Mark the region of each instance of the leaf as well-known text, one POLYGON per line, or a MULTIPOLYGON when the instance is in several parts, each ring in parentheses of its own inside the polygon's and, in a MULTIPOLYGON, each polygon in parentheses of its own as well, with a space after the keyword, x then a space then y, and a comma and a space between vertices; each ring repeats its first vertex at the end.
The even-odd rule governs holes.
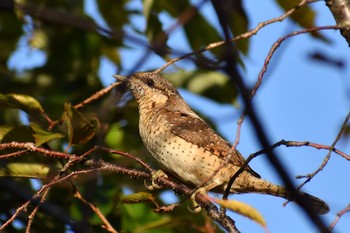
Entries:
POLYGON ((70 145, 81 144, 83 144, 90 140, 95 134, 97 129, 98 122, 97 119, 88 119, 73 106, 71 104, 67 103, 66 102, 65 107, 64 120, 67 126, 68 132, 68 136, 70 145))
POLYGON ((155 6, 155 2, 152 0, 147 0, 143 2, 143 11, 146 21, 146 29, 145 33, 152 48, 154 52, 162 56, 163 56, 167 53, 168 49, 166 43, 167 45, 168 36, 162 29, 162 24, 159 19, 157 12, 153 9, 154 4, 155 6))
POLYGON ((219 72, 209 71, 197 70, 195 71, 190 71, 178 72, 170 74, 165 75, 168 79, 178 87, 183 87, 194 93, 199 94, 206 97, 221 103, 234 103, 237 96, 237 92, 234 86, 230 85, 229 78, 224 74, 219 72))
MULTIPOLYGON (((315 27, 315 23, 316 13, 311 7, 307 5, 303 5, 303 6, 297 9, 290 17, 293 21, 299 25, 304 28, 308 28, 315 27)), ((283 0, 277 0, 276 2, 278 3, 280 7, 286 11, 290 10, 296 6, 300 3, 300 0, 287 0, 289 1, 283 0)), ((329 42, 329 40, 324 36, 318 32, 311 32, 313 33, 309 33, 314 37, 320 39, 325 42, 329 42)))
POLYGON ((177 227, 182 228, 184 229, 187 225, 192 223, 190 219, 187 219, 183 217, 172 217, 164 216, 166 217, 161 217, 160 219, 147 223, 146 223, 141 226, 136 228, 134 232, 140 233, 143 232, 149 232, 152 230, 163 230, 160 232, 164 232, 165 229, 171 229, 177 227))
POLYGON ((12 163, 8 163, 4 165, 2 164, 0 167, 0 177, 6 176, 11 177, 35 178, 38 178, 43 179, 48 178, 49 174, 51 174, 59 169, 55 166, 46 164, 34 163, 26 163, 14 162, 12 163))
POLYGON ((1 142, 4 136, 5 135, 14 128, 12 127, 14 126, 10 126, 0 125, 0 140, 1 142))
POLYGON ((33 135, 35 139, 35 142, 36 146, 39 146, 45 143, 54 139, 62 138, 64 136, 58 133, 53 133, 45 130, 41 128, 40 127, 40 126, 34 123, 31 123, 30 126, 33 129, 34 133, 33 135))
POLYGON ((19 142, 30 142, 35 143, 34 132, 31 127, 22 125, 20 126, 16 126, 12 128, 4 135, 1 141, 2 143, 6 142, 10 142, 14 141, 19 142))
POLYGON ((125 0, 117 0, 119 1, 111 0, 97 0, 96 2, 98 6, 98 10, 100 11, 101 15, 110 28, 115 32, 117 36, 113 38, 113 40, 117 45, 122 44, 124 34, 123 33, 121 29, 127 24, 129 23, 129 17, 131 13, 128 9, 125 8, 125 4, 129 1, 125 0))
POLYGON ((107 43, 102 43, 101 46, 101 54, 102 54, 108 58, 108 59, 114 63, 119 67, 121 67, 121 60, 120 56, 119 51, 115 46, 116 45, 111 45, 107 43))
POLYGON ((120 127, 119 122, 117 123, 111 124, 109 129, 106 135, 105 142, 109 147, 114 148, 118 148, 122 150, 123 150, 123 144, 124 146, 123 139, 125 138, 125 134, 126 134, 125 130, 120 127))
POLYGON ((137 193, 130 194, 128 195, 122 196, 120 200, 122 204, 123 203, 128 204, 132 204, 146 202, 152 202, 156 204, 154 200, 155 200, 155 198, 151 193, 145 192, 139 192, 137 193))
POLYGON ((28 114, 35 113, 43 113, 44 111, 40 103, 34 98, 30 96, 22 94, 10 94, 6 95, 0 94, 0 105, 5 106, 3 107, 17 108, 22 110, 28 113, 28 114))
MULTIPOLYGON (((230 24, 230 28, 234 36, 237 36, 242 34, 248 31, 249 27, 249 20, 246 13, 242 3, 242 1, 234 1, 233 4, 230 15, 231 19, 230 24)), ((243 54, 247 55, 249 51, 249 39, 242 39, 235 42, 237 46, 237 47, 243 54)))
POLYGON ((266 228, 266 223, 262 215, 256 209, 249 205, 235 200, 227 200, 212 198, 210 198, 210 199, 218 204, 223 207, 231 210, 239 214, 249 218, 252 220, 253 220, 265 228, 266 228))
POLYGON ((61 138, 64 136, 58 133, 54 133, 43 130, 40 126, 34 123, 31 123, 30 126, 24 126, 26 125, 12 127, 8 126, 0 126, 0 141, 3 142, 10 142, 14 141, 19 142, 31 142, 35 143, 36 146, 39 146, 51 140, 61 138))
MULTIPOLYGON (((175 5, 172 1, 154 1, 152 8, 153 12, 161 13, 165 12, 171 15, 174 20, 178 20, 179 24, 182 25, 187 40, 192 50, 195 51, 200 49, 210 44, 211 43, 221 41, 222 39, 217 29, 209 23, 206 19, 207 17, 202 15, 191 3, 189 0, 178 0, 175 5)), ((215 66, 216 60, 220 60, 220 57, 222 57, 224 51, 222 46, 210 50, 206 52, 206 55, 209 55, 208 58, 202 54, 197 54, 195 57, 195 62, 202 66, 206 67, 211 65, 215 66), (217 55, 218 59, 213 59, 213 55, 217 55)))
POLYGON ((2 63, 1 67, 4 68, 7 61, 13 52, 16 48, 18 39, 22 36, 23 30, 22 26, 23 28, 22 22, 24 22, 23 20, 19 20, 14 14, 1 13, 0 16, 1 33, 0 40, 0 61, 2 61, 2 63))
POLYGON ((38 49, 45 49, 47 46, 48 41, 46 40, 48 39, 47 36, 43 30, 39 29, 35 29, 32 34, 31 37, 28 42, 31 47, 38 49))

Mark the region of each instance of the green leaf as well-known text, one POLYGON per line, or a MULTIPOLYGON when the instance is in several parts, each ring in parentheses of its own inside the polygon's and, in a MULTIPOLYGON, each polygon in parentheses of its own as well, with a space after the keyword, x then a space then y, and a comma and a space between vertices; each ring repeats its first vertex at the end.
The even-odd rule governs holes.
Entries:
POLYGON ((45 143, 54 139, 58 139, 63 137, 64 136, 58 133, 54 133, 47 131, 43 129, 38 125, 34 123, 31 123, 30 126, 33 129, 34 133, 33 135, 35 139, 35 143, 38 147, 39 146, 45 143))
POLYGON ((137 193, 130 194, 128 195, 122 196, 120 200, 122 204, 123 203, 128 204, 132 204, 146 202, 151 202, 155 203, 155 198, 151 193, 145 192, 139 192, 137 193))
POLYGON ((14 141, 19 142, 30 142, 35 143, 34 132, 31 127, 22 125, 23 126, 16 126, 12 128, 4 135, 1 141, 2 143, 6 142, 10 142, 14 141))
POLYGON ((123 149, 123 139, 125 138, 125 134, 126 134, 125 130, 120 127, 119 124, 120 123, 115 123, 111 125, 107 134, 106 137, 105 141, 108 146, 112 148, 116 148, 123 149))
POLYGON ((1 24, 0 30, 1 34, 0 39, 0 61, 2 61, 2 63, 1 67, 4 67, 7 62, 8 59, 16 48, 18 39, 22 36, 22 26, 23 28, 22 22, 24 21, 19 20, 15 15, 6 13, 2 13, 1 15, 0 13, 0 26, 1 24))
POLYGON ((36 146, 39 146, 51 140, 61 138, 64 136, 58 133, 54 133, 43 130, 40 126, 34 123, 31 123, 30 126, 24 126, 26 125, 11 127, 13 126, 0 126, 0 141, 3 142, 10 142, 14 141, 19 142, 31 142, 35 143, 36 146))
POLYGON ((46 34, 44 30, 39 29, 35 29, 30 39, 29 40, 29 45, 34 48, 39 49, 45 49, 47 46, 48 41, 46 40, 48 39, 46 34))
POLYGON ((125 4, 129 1, 125 0, 117 0, 119 1, 111 0, 97 0, 98 8, 101 14, 101 15, 110 28, 117 34, 117 35, 118 36, 113 38, 114 42, 118 44, 121 44, 123 40, 123 36, 124 36, 121 30, 125 25, 129 23, 129 17, 131 13, 131 12, 126 9, 125 4))
POLYGON ((2 141, 3 137, 10 131, 13 129, 13 126, 10 126, 0 125, 0 141, 2 141))
MULTIPOLYGON (((315 23, 316 13, 311 7, 307 5, 303 5, 303 6, 297 9, 290 17, 293 21, 299 25, 304 28, 308 28, 315 27, 315 23)), ((289 1, 283 0, 276 0, 280 7, 286 11, 290 10, 296 6, 300 3, 300 0, 287 0, 289 1)), ((321 34, 318 32, 311 32, 313 33, 309 33, 314 37, 322 40, 325 42, 329 42, 329 40, 321 34)))
POLYGON ((102 43, 101 46, 101 53, 111 61, 117 65, 119 68, 121 65, 121 60, 120 56, 119 51, 115 46, 116 45, 111 45, 107 43, 102 43))
MULTIPOLYGON (((192 6, 189 0, 182 0, 176 1, 176 5, 171 1, 161 0, 163 1, 154 1, 152 7, 152 11, 148 10, 149 14, 165 12, 171 15, 174 19, 179 21, 179 24, 181 24, 184 30, 186 38, 192 50, 195 51, 200 49, 210 44, 210 43, 217 42, 223 40, 220 36, 219 32, 215 27, 211 25, 201 13, 196 11, 194 6, 192 6)), ((222 46, 210 50, 205 53, 211 57, 208 58, 202 54, 199 54, 195 56, 197 63, 205 66, 210 66, 213 60, 213 55, 219 56, 218 61, 222 56, 224 51, 222 46)), ((150 4, 152 4, 153 2, 150 0, 150 4)))
POLYGON ((97 129, 98 121, 96 118, 88 119, 72 105, 66 102, 65 106, 64 121, 67 125, 69 141, 70 145, 81 144, 83 144, 90 140, 95 134, 97 129))
POLYGON ((259 224, 263 227, 266 228, 266 223, 262 215, 256 209, 249 205, 245 203, 239 201, 233 200, 227 200, 211 198, 211 200, 223 207, 231 210, 252 220, 253 220, 259 224))
POLYGON ((28 163, 12 162, 14 163, 10 163, 2 164, 0 167, 0 177, 8 176, 9 177, 33 178, 46 179, 51 174, 58 171, 58 168, 55 166, 46 164, 34 163, 28 163))
POLYGON ((162 230, 163 233, 165 229, 177 228, 181 228, 185 229, 183 228, 189 225, 187 224, 191 224, 191 221, 192 220, 181 217, 170 217, 164 216, 166 217, 161 217, 161 218, 155 221, 150 222, 142 225, 142 226, 136 228, 134 232, 136 233, 148 232, 152 230, 162 230))
POLYGON ((30 96, 22 94, 8 94, 6 95, 0 94, 0 105, 5 106, 3 107, 17 108, 22 110, 28 113, 28 114, 35 113, 43 113, 44 111, 39 102, 34 98, 30 96))
MULTIPOLYGON (((193 50, 197 50, 211 43, 221 41, 222 39, 217 32, 214 27, 209 24, 201 14, 196 14, 191 20, 184 25, 185 32, 191 46, 193 50)), ((212 50, 210 51, 214 51, 216 50, 212 50)))
POLYGON ((147 0, 143 2, 143 6, 144 6, 143 10, 146 21, 146 29, 145 33, 152 48, 154 52, 162 56, 166 55, 168 51, 167 44, 168 36, 162 29, 162 24, 159 19, 157 13, 153 9, 153 7, 155 3, 153 0, 147 0))
POLYGON ((195 70, 197 71, 185 71, 181 72, 179 71, 175 73, 167 74, 164 76, 167 78, 178 87, 183 87, 194 93, 202 95, 213 100, 217 101, 221 103, 234 103, 237 96, 237 92, 234 86, 230 85, 228 76, 224 74, 219 72, 209 71, 195 70))
MULTIPOLYGON (((234 36, 237 36, 242 34, 248 31, 249 27, 249 20, 246 13, 244 8, 243 7, 242 1, 234 1, 233 6, 231 10, 230 16, 231 16, 230 24, 230 28, 234 36)), ((236 41, 236 45, 239 50, 244 54, 247 55, 249 51, 249 39, 243 39, 236 41)))

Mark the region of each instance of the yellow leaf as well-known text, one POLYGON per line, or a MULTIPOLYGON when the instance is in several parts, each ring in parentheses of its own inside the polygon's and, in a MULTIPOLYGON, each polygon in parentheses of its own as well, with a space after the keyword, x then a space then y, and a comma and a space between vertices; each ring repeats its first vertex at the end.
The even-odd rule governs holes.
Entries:
POLYGON ((48 178, 49 174, 51 174, 58 171, 57 167, 53 165, 37 163, 27 163, 16 162, 12 163, 4 164, 4 165, 0 167, 0 177, 12 177, 33 178, 44 179, 48 178))
POLYGON ((256 209, 249 205, 245 203, 239 201, 233 200, 227 200, 211 198, 211 200, 223 207, 231 210, 239 214, 249 218, 253 220, 259 224, 266 229, 266 223, 262 215, 256 209))
POLYGON ((155 199, 153 195, 151 193, 145 192, 137 192, 139 193, 135 193, 127 195, 121 197, 121 202, 124 203, 130 204, 146 202, 152 201, 151 202, 155 203, 154 200, 155 199))

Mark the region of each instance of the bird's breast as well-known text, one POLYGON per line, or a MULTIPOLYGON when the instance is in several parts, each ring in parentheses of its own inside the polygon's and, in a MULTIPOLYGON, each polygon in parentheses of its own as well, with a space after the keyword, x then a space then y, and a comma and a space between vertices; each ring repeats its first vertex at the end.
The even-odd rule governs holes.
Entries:
POLYGON ((187 183, 198 185, 209 179, 216 179, 216 183, 221 184, 229 179, 232 171, 228 171, 227 168, 221 169, 214 177, 213 175, 215 172, 224 161, 204 148, 189 142, 178 136, 172 133, 170 129, 172 125, 159 115, 155 114, 145 114, 140 121, 140 135, 147 149, 160 164, 167 170, 179 178, 187 183))

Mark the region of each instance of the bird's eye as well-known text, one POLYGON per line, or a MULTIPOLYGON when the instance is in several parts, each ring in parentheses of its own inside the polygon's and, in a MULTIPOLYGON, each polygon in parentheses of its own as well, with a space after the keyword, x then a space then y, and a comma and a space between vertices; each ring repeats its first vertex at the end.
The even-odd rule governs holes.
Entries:
POLYGON ((152 79, 148 79, 146 82, 146 83, 149 87, 153 87, 155 83, 154 82, 152 79))

